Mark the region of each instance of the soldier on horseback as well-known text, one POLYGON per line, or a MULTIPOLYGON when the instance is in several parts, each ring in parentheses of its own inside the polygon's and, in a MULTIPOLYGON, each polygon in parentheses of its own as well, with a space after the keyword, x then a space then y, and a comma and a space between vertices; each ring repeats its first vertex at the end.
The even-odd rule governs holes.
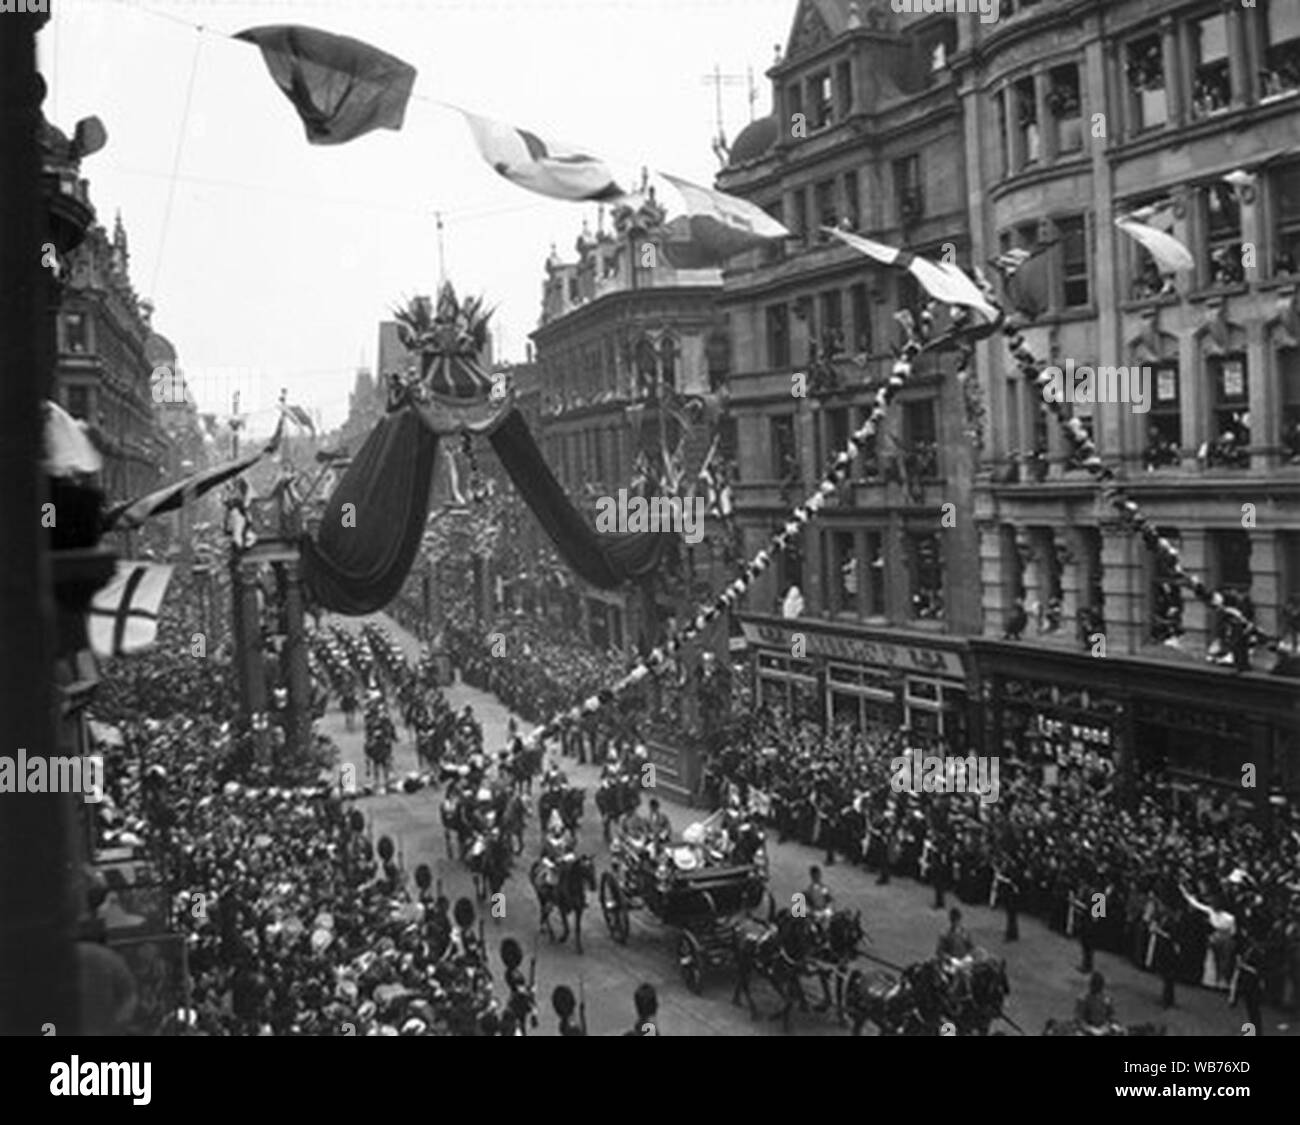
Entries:
POLYGON ((976 947, 961 922, 961 911, 954 907, 949 911, 950 927, 937 941, 936 956, 942 973, 953 994, 960 1000, 964 1000, 969 990, 968 969, 976 947))
POLYGON ((576 841, 573 835, 565 825, 558 808, 552 810, 548 827, 548 831, 542 847, 542 871, 541 880, 547 887, 555 888, 558 884, 562 866, 573 861, 576 857, 576 841))

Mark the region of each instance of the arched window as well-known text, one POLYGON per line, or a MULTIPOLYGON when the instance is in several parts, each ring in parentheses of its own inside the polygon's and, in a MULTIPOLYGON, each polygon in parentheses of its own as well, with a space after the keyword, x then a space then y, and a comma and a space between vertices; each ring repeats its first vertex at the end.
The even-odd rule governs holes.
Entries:
POLYGON ((658 378, 658 357, 653 343, 647 338, 643 337, 637 344, 635 352, 635 361, 637 381, 637 398, 646 398, 652 393, 658 378))
POLYGON ((662 378, 667 385, 674 390, 678 389, 678 362, 680 354, 680 348, 673 336, 665 336, 661 344, 660 353, 662 378))

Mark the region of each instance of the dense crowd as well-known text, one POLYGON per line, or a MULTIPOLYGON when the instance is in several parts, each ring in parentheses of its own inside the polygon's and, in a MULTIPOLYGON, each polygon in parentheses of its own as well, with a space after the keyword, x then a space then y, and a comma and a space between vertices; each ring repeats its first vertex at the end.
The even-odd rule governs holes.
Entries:
MULTIPOLYGON (((388 839, 372 840, 362 815, 339 792, 320 781, 336 754, 327 739, 317 739, 315 752, 298 761, 259 764, 255 732, 236 730, 234 675, 228 662, 195 658, 168 640, 182 631, 165 619, 159 647, 108 666, 94 710, 95 720, 121 731, 121 744, 105 748, 106 800, 97 808, 99 843, 128 846, 152 860, 173 901, 170 923, 185 935, 190 979, 188 999, 169 1020, 170 1029, 192 1034, 463 1035, 521 1034, 534 1006, 517 941, 503 943, 495 973, 470 899, 451 903, 432 886, 428 868, 416 868, 413 884, 388 839)), ((90 903, 98 911, 106 892, 92 887, 90 903)), ((104 938, 102 923, 88 931, 104 938)))
POLYGON ((1045 785, 1043 771, 1005 766, 996 800, 984 802, 974 792, 930 791, 897 781, 894 763, 909 753, 905 736, 897 730, 833 731, 764 711, 754 715, 706 765, 705 787, 715 804, 735 785, 744 800, 764 807, 780 835, 827 848, 827 863, 838 854, 879 871, 882 882, 901 873, 935 884, 937 905, 949 889, 966 902, 994 902, 1008 909, 1008 937, 1017 936, 1015 916, 1021 909, 1039 916, 1056 930, 1079 938, 1088 969, 1093 948, 1121 953, 1166 978, 1166 1003, 1172 1003, 1175 981, 1227 987, 1237 969, 1255 973, 1264 997, 1300 1015, 1300 830, 1293 810, 1280 809, 1265 827, 1211 793, 1176 793, 1156 777, 1138 778, 1130 789, 1117 786, 1108 762, 1094 757, 1062 769, 1056 785, 1045 785))

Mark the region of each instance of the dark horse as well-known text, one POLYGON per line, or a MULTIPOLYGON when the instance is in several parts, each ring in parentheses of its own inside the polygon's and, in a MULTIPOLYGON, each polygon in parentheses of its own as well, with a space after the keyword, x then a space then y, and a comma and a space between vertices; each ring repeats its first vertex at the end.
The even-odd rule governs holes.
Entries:
POLYGON ((582 916, 587 904, 586 891, 596 891, 596 873, 594 861, 590 856, 584 855, 571 862, 560 864, 556 884, 551 886, 541 882, 542 860, 537 860, 530 870, 530 881, 537 896, 540 910, 540 929, 544 929, 551 938, 556 940, 550 924, 550 913, 554 910, 560 915, 563 931, 559 939, 563 944, 569 937, 569 915, 575 917, 573 926, 576 950, 580 955, 583 951, 581 934, 582 916))
POLYGON ((501 830, 494 828, 477 836, 470 849, 468 860, 474 883, 476 897, 480 900, 496 896, 510 875, 512 863, 511 845, 501 830))
POLYGON ((753 1018, 759 1014, 750 989, 750 982, 755 975, 767 980, 783 1001, 783 1006, 770 1018, 782 1020, 784 1030, 789 1031, 791 1011, 796 1000, 804 1012, 808 1007, 801 977, 817 975, 823 988, 823 1003, 818 1010, 827 1010, 832 1004, 829 986, 830 968, 816 959, 825 939, 809 918, 786 909, 762 932, 757 934, 738 931, 736 951, 737 981, 733 994, 733 1003, 739 1003, 743 992, 753 1018))
POLYGON ((913 964, 903 971, 901 978, 878 971, 869 976, 856 970, 850 974, 845 992, 845 1004, 851 1020, 853 1036, 860 1035, 866 1022, 874 1023, 882 1036, 909 1035, 938 1035, 946 1018, 943 977, 935 961, 913 964))

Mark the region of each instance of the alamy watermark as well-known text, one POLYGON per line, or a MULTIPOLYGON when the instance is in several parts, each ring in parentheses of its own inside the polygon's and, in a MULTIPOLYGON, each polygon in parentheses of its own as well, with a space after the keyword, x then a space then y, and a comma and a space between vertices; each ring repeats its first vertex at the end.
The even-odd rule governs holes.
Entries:
POLYGON ((702 497, 653 497, 629 496, 627 489, 620 489, 617 496, 603 496, 596 500, 596 531, 603 533, 635 533, 669 531, 682 534, 685 542, 692 545, 697 544, 703 539, 707 501, 702 497))
POLYGON ((895 793, 908 792, 916 796, 924 792, 953 793, 970 793, 978 796, 982 805, 986 805, 996 802, 1000 791, 999 772, 999 759, 995 757, 923 755, 917 751, 891 760, 891 787, 895 793))
POLYGON ((51 793, 71 793, 83 795, 85 803, 100 803, 103 799, 104 764, 102 755, 94 755, 63 757, 34 757, 28 760, 26 748, 19 748, 16 757, 0 756, 0 794, 51 793))
POLYGON ((1051 365, 1042 370, 1050 380, 1042 385, 1045 402, 1054 403, 1108 404, 1115 403, 1131 404, 1135 414, 1144 414, 1150 410, 1152 402, 1152 379, 1150 367, 1128 366, 1076 366, 1073 359, 1067 359, 1065 370, 1051 365))
POLYGON ((993 23, 999 18, 1000 0, 891 0, 892 11, 899 14, 914 14, 918 15, 939 13, 956 14, 979 14, 981 23, 993 23))

